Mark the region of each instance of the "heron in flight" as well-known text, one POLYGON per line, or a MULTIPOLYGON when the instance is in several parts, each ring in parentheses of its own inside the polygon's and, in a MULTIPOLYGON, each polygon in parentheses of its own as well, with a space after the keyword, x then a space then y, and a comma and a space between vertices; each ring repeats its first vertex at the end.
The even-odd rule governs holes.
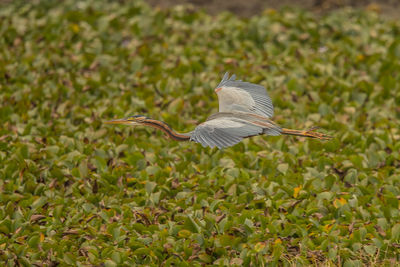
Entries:
POLYGON ((273 104, 264 87, 256 84, 237 80, 235 75, 229 77, 229 73, 225 73, 222 80, 215 89, 219 102, 219 112, 208 117, 206 121, 198 125, 193 131, 186 133, 178 133, 165 123, 142 115, 137 115, 122 119, 112 120, 104 123, 109 124, 140 125, 149 126, 161 130, 174 140, 179 141, 193 141, 201 144, 205 147, 218 147, 219 149, 232 146, 242 141, 242 139, 259 135, 268 135, 272 136, 285 135, 291 135, 314 138, 322 140, 328 140, 332 137, 322 133, 316 132, 314 127, 308 130, 295 130, 282 128, 270 119, 274 113, 273 104))

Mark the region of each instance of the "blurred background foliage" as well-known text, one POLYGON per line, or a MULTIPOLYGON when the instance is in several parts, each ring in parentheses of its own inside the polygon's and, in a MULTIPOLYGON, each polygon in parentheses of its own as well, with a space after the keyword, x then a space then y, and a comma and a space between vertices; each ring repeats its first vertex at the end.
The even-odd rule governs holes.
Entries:
POLYGON ((238 265, 273 263, 282 265, 339 264, 350 266, 399 263, 400 237, 400 154, 400 87, 400 26, 398 21, 384 20, 374 12, 344 9, 319 17, 299 9, 267 10, 256 16, 244 18, 225 12, 212 16, 180 5, 166 10, 151 7, 140 1, 85 1, 50 1, 2 3, 0 15, 0 261, 5 265, 86 265, 129 266, 133 264, 194 266, 207 264, 238 265), (206 149, 195 143, 180 143, 164 138, 163 134, 152 129, 103 126, 102 121, 141 113, 165 121, 180 131, 189 131, 219 108, 213 90, 226 70, 234 73, 241 79, 266 86, 275 104, 275 121, 287 128, 305 128, 317 125, 336 137, 331 142, 323 142, 292 137, 254 137, 226 150, 206 149))
MULTIPOLYGON (((392 18, 400 18, 400 2, 397 0, 245 0, 247 1, 239 0, 165 0, 147 0, 153 6, 165 8, 181 4, 190 5, 195 8, 200 8, 211 14, 217 14, 223 11, 229 11, 243 17, 249 17, 256 14, 260 14, 265 9, 278 9, 287 7, 307 9, 318 15, 325 14, 333 10, 349 7, 373 11, 392 18)), ((9 0, 0 0, 1 1, 11 1, 9 0)))

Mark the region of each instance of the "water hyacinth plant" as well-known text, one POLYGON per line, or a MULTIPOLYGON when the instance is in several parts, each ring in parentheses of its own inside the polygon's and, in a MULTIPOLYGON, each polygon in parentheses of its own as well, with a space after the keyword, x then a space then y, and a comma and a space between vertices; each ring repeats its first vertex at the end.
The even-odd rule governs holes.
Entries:
POLYGON ((280 11, 270 10, 249 18, 242 18, 226 12, 213 16, 179 6, 166 10, 152 8, 142 1, 65 1, 60 2, 44 1, 0 3, 0 265, 81 265, 127 266, 138 265, 158 266, 243 265, 335 265, 354 266, 399 263, 400 221, 399 199, 400 191, 400 108, 400 25, 398 21, 384 19, 375 13, 344 9, 318 17, 307 11, 285 9, 280 11), (224 150, 206 148, 191 142, 182 143, 163 138, 161 133, 152 129, 103 126, 105 120, 145 113, 187 133, 218 109, 218 102, 213 90, 226 70, 243 79, 266 87, 275 107, 274 121, 283 127, 304 129, 317 125, 336 137, 328 142, 294 137, 256 136, 224 150))

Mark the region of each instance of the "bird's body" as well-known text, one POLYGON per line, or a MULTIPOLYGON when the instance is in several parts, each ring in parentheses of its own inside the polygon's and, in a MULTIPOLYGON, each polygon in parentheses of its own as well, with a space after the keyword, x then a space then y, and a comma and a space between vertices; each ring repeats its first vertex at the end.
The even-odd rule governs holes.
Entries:
POLYGON ((265 134, 266 135, 277 136, 282 134, 289 135, 294 135, 322 139, 330 139, 330 137, 324 134, 316 132, 312 129, 305 131, 292 130, 282 128, 269 119, 274 113, 272 101, 268 95, 265 88, 259 85, 235 80, 235 74, 230 77, 227 72, 215 90, 218 96, 219 102, 219 112, 210 116, 206 121, 198 125, 192 132, 186 133, 177 133, 170 127, 166 123, 139 115, 134 116, 124 119, 110 121, 105 123, 114 124, 143 125, 153 127, 161 130, 174 140, 181 141, 193 141, 201 144, 204 146, 223 148, 232 146, 238 143, 244 138, 265 134))

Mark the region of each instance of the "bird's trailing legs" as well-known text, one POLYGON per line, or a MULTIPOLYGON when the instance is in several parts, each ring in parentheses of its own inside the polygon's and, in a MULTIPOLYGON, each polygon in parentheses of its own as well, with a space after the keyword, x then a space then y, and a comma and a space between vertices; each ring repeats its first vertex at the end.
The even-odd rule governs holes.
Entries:
POLYGON ((283 128, 281 134, 288 135, 292 135, 305 137, 314 138, 322 140, 328 140, 332 139, 332 136, 327 135, 323 133, 318 132, 314 131, 320 127, 312 127, 307 130, 295 130, 283 128))

